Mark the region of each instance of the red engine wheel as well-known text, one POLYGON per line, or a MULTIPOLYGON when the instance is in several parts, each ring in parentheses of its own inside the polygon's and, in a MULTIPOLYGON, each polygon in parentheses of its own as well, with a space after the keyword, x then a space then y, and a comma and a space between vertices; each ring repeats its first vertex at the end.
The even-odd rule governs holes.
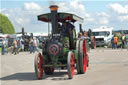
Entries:
POLYGON ((79 60, 80 64, 80 73, 82 73, 82 74, 86 72, 87 64, 87 58, 86 45, 85 40, 81 40, 80 43, 79 57, 80 62, 79 60))
POLYGON ((79 58, 80 54, 80 40, 77 40, 76 48, 77 56, 76 65, 77 63, 77 73, 80 74, 81 73, 80 70, 80 56, 79 58))
POLYGON ((68 69, 68 73, 69 79, 72 79, 74 75, 74 56, 73 52, 70 51, 68 54, 67 64, 68 66, 67 65, 68 69))
POLYGON ((42 79, 43 75, 43 58, 41 54, 42 53, 38 53, 37 55, 36 53, 35 60, 35 72, 37 79, 42 79))
POLYGON ((87 64, 87 58, 86 47, 86 43, 84 39, 83 42, 83 66, 84 72, 86 72, 87 64))

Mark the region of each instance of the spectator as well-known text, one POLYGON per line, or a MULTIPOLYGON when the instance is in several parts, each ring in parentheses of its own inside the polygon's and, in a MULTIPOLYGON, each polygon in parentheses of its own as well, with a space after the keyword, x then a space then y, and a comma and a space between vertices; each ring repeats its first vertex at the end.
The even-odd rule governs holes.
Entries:
POLYGON ((17 42, 15 38, 13 41, 13 51, 12 54, 13 52, 16 56, 17 52, 17 42))
POLYGON ((126 45, 127 50, 128 48, 128 35, 126 35, 125 39, 126 45))
POLYGON ((39 45, 39 41, 36 37, 37 49, 38 53, 39 51, 39 47, 38 49, 39 45))
POLYGON ((78 38, 81 38, 82 37, 82 33, 80 31, 78 34, 78 38))
POLYGON ((70 34, 72 29, 74 29, 74 25, 70 24, 72 23, 67 22, 63 22, 61 29, 61 32, 66 34, 69 35, 70 34))
POLYGON ((63 22, 62 25, 61 29, 61 33, 67 33, 66 26, 67 26, 66 22, 63 22))
POLYGON ((5 40, 3 38, 2 43, 1 52, 2 50, 1 55, 3 55, 5 54, 5 40))
POLYGON ((37 51, 37 42, 35 37, 33 41, 34 52, 37 51))
POLYGON ((114 38, 113 36, 111 40, 112 48, 113 50, 114 48, 114 38))
POLYGON ((20 50, 20 39, 18 38, 16 39, 17 43, 17 47, 16 50, 18 54, 20 50))
POLYGON ((22 43, 20 38, 19 41, 18 39, 20 51, 22 50, 22 43))
POLYGON ((64 46, 67 48, 69 48, 70 47, 69 42, 69 38, 71 26, 70 27, 69 23, 64 21, 62 24, 61 29, 61 34, 65 35, 63 37, 64 46))
POLYGON ((117 47, 118 38, 115 34, 113 39, 114 47, 114 48, 118 48, 117 47))
POLYGON ((24 41, 21 37, 20 41, 21 43, 21 50, 24 51, 24 41))
POLYGON ((58 23, 58 33, 60 33, 61 27, 60 23, 58 23))
POLYGON ((122 41, 122 48, 125 48, 125 35, 123 34, 121 39, 122 41))
POLYGON ((78 34, 78 38, 80 39, 84 39, 85 38, 84 33, 83 35, 80 31, 78 34))
POLYGON ((31 54, 33 52, 34 54, 34 48, 33 43, 33 39, 31 38, 29 42, 29 46, 30 52, 31 54))
POLYGON ((86 30, 85 32, 84 30, 84 37, 88 37, 86 30))

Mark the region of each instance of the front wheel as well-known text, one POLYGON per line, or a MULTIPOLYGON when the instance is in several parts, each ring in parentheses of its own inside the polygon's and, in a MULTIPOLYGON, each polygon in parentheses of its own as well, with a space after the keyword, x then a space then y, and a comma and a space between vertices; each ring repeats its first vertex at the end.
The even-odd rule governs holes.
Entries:
POLYGON ((35 72, 37 79, 42 79, 43 75, 43 58, 41 54, 42 53, 37 53, 35 57, 35 63, 34 61, 35 66, 34 64, 35 68, 35 72))
POLYGON ((68 73, 69 79, 72 79, 74 75, 74 56, 73 52, 70 51, 68 54, 67 65, 68 69, 68 73))

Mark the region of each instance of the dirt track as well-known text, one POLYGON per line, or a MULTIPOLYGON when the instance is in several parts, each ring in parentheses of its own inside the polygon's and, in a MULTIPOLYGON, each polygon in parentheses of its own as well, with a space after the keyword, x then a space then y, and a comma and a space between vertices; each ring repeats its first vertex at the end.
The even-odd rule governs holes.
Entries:
POLYGON ((110 49, 97 49, 95 50, 91 50, 89 54, 90 62, 89 68, 88 68, 86 73, 82 75, 77 75, 77 73, 75 70, 75 74, 73 79, 71 80, 68 79, 67 72, 66 70, 56 70, 54 74, 54 75, 49 76, 47 75, 44 76, 44 79, 40 80, 36 80, 35 74, 34 71, 34 54, 30 54, 26 52, 21 53, 17 55, 8 54, 3 56, 0 55, 1 61, 0 60, 1 66, 0 73, 1 71, 0 78, 1 85, 128 85, 128 52, 125 48, 125 50, 118 49, 114 50, 110 49))

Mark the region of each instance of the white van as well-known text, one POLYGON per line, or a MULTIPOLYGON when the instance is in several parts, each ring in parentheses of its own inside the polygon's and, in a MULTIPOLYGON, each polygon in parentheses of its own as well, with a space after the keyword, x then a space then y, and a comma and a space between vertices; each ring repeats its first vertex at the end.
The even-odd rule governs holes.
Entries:
POLYGON ((96 46, 108 46, 111 42, 112 36, 113 38, 113 32, 112 34, 113 28, 112 27, 102 26, 101 27, 94 29, 92 29, 93 36, 95 36, 96 40, 96 46))

